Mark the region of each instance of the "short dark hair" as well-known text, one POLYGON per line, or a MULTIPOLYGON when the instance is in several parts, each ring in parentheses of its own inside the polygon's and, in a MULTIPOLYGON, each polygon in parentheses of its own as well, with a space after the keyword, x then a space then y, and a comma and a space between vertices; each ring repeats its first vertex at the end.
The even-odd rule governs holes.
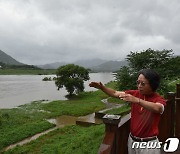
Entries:
POLYGON ((139 71, 139 76, 140 74, 144 75, 144 77, 148 80, 151 87, 153 91, 156 91, 160 84, 160 77, 158 73, 151 69, 144 69, 139 71))

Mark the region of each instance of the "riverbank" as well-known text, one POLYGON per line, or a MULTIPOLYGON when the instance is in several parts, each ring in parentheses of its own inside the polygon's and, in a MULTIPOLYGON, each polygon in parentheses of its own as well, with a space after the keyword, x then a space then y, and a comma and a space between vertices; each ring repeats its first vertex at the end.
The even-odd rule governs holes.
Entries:
POLYGON ((56 69, 31 69, 25 68, 27 69, 13 68, 15 69, 11 68, 8 68, 4 69, 0 69, 0 75, 49 75, 56 74, 56 69))
MULTIPOLYGON (((94 91, 96 92, 84 92, 70 100, 62 101, 54 101, 47 103, 43 103, 43 101, 39 101, 24 105, 17 107, 19 108, 9 109, 1 109, 0 112, 1 117, 0 118, 0 138, 3 140, 0 140, 0 148, 1 150, 6 147, 23 139, 51 128, 55 127, 56 126, 50 123, 45 119, 48 119, 56 117, 63 115, 82 116, 85 115, 101 110, 105 108, 105 105, 100 101, 108 96, 103 93, 104 92, 98 91, 94 91)), ((97 126, 97 129, 104 127, 102 126, 97 126)), ((78 126, 74 126, 78 128, 76 129, 80 128, 78 126)), ((71 128, 64 128, 68 130, 71 128)), ((113 86, 112 82, 110 86, 113 86)), ((71 126, 70 126, 68 126, 73 128, 75 128, 71 126)))

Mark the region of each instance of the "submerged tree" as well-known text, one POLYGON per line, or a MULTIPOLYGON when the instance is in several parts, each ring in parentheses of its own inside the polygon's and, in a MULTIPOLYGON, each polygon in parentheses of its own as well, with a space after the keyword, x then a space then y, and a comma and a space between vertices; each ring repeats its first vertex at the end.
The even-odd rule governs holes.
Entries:
POLYGON ((69 94, 71 96, 73 93, 78 94, 78 93, 83 91, 84 89, 84 81, 90 80, 89 79, 89 74, 88 70, 83 67, 77 65, 71 64, 67 64, 69 65, 66 65, 59 67, 56 73, 57 77, 55 83, 58 88, 58 91, 61 88, 65 87, 69 94))

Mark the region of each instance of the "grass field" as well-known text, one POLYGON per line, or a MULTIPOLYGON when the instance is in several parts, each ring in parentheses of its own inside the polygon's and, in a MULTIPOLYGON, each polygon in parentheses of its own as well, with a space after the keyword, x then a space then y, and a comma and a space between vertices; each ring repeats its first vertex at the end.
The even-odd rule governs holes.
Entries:
POLYGON ((72 126, 68 126, 51 132, 46 135, 42 136, 36 140, 35 140, 28 144, 24 145, 21 147, 17 147, 13 149, 6 152, 4 153, 7 154, 20 154, 18 153, 25 154, 75 154, 93 154, 97 153, 100 145, 102 141, 104 133, 104 125, 102 124, 100 125, 88 127, 82 127, 74 125, 72 126))

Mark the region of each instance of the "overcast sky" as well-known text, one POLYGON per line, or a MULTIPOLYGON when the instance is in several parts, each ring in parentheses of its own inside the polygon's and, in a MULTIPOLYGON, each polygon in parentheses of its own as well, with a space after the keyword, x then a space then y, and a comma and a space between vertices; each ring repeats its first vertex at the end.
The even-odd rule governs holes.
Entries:
POLYGON ((109 60, 120 60, 124 58, 132 51, 142 51, 151 48, 155 50, 172 49, 175 55, 180 55, 180 1, 178 0, 95 0, 0 0, 0 49, 14 58, 19 61, 28 64, 43 64, 55 62, 72 62, 81 59, 88 59, 99 58, 109 60))

